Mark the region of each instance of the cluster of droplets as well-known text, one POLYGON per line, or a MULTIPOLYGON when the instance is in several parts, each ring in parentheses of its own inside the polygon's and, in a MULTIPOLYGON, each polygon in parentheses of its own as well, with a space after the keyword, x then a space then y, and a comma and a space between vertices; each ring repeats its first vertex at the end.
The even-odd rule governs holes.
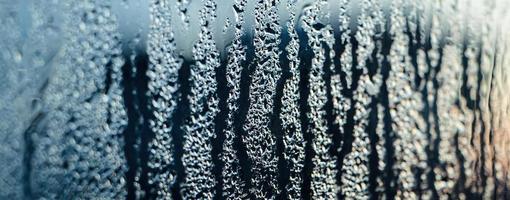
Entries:
POLYGON ((502 49, 506 48, 503 41, 506 41, 505 33, 501 32, 506 25, 507 16, 497 15, 504 9, 508 9, 508 2, 504 3, 500 1, 490 1, 482 5, 478 2, 474 2, 476 7, 482 8, 478 14, 484 16, 478 29, 480 33, 480 39, 478 63, 478 79, 476 103, 475 113, 477 118, 473 123, 475 126, 472 135, 477 158, 474 168, 478 171, 476 178, 476 183, 472 186, 475 191, 482 193, 482 197, 487 199, 501 197, 508 198, 507 192, 503 192, 508 189, 508 176, 503 175, 508 169, 508 159, 504 159, 499 155, 504 155, 508 153, 505 147, 508 143, 507 131, 497 122, 501 114, 500 110, 506 113, 508 110, 503 102, 508 101, 508 95, 500 92, 505 90, 502 82, 509 79, 502 76, 506 73, 499 70, 508 62, 507 57, 502 49))
POLYGON ((247 114, 246 121, 243 127, 246 132, 243 141, 246 146, 248 156, 252 164, 251 174, 251 183, 253 188, 250 188, 252 194, 257 198, 274 198, 279 191, 277 183, 277 165, 278 159, 276 156, 276 138, 271 132, 270 128, 271 124, 270 118, 273 113, 274 98, 276 85, 281 73, 279 58, 280 52, 278 47, 281 28, 279 24, 278 9, 275 5, 280 2, 277 0, 261 0, 257 2, 255 9, 255 29, 254 42, 255 52, 254 71, 251 77, 251 81, 249 95, 249 109, 247 114))
POLYGON ((282 102, 282 109, 279 117, 282 119, 282 129, 284 133, 284 147, 285 145, 284 156, 289 168, 289 180, 285 187, 288 195, 288 199, 302 199, 301 189, 303 184, 302 172, 304 165, 305 153, 303 132, 301 128, 302 124, 300 117, 300 108, 299 103, 300 93, 299 88, 300 74, 299 67, 300 61, 298 56, 299 50, 299 43, 296 31, 295 32, 296 24, 296 7, 293 0, 289 0, 287 3, 287 8, 290 12, 290 16, 287 24, 290 40, 286 48, 289 64, 290 78, 286 80, 283 91, 282 102))
POLYGON ((464 133, 464 116, 456 103, 460 97, 457 93, 449 91, 459 91, 462 83, 461 78, 463 73, 461 63, 462 56, 461 47, 462 43, 459 13, 449 9, 460 9, 450 1, 445 1, 441 7, 443 7, 447 15, 453 18, 448 24, 449 28, 445 37, 445 45, 443 48, 443 62, 441 63, 440 70, 437 75, 437 79, 439 86, 437 90, 440 95, 437 97, 439 136, 439 163, 435 170, 436 174, 435 186, 441 199, 449 199, 454 191, 455 183, 460 177, 460 168, 461 164, 459 161, 454 148, 450 148, 455 146, 457 142, 455 138, 464 133))
MULTIPOLYGON (((338 15, 339 15, 339 20, 340 44, 344 47, 343 51, 337 51, 341 66, 337 67, 331 64, 331 84, 330 82, 331 90, 331 95, 333 107, 333 115, 335 116, 334 123, 339 127, 339 131, 342 136, 345 132, 344 128, 343 128, 346 122, 347 115, 347 111, 350 107, 351 101, 342 94, 343 89, 342 82, 342 76, 347 83, 347 88, 350 88, 352 83, 352 62, 351 51, 352 47, 350 43, 350 30, 349 25, 350 17, 348 10, 349 0, 341 0, 339 3, 340 7, 338 15), (340 72, 344 73, 343 77, 340 72)), ((343 145, 343 141, 339 141, 340 145, 337 146, 337 151, 341 150, 343 145)), ((330 55, 331 58, 335 57, 335 55, 330 55)), ((332 54, 336 51, 331 51, 332 54)))
POLYGON ((354 123, 353 134, 354 140, 352 146, 352 151, 345 157, 346 161, 342 169, 344 171, 342 177, 342 193, 346 198, 355 199, 367 199, 371 196, 368 190, 369 156, 371 152, 368 131, 369 116, 371 111, 370 106, 373 97, 377 96, 382 80, 380 73, 372 76, 369 73, 370 66, 367 63, 376 46, 375 38, 376 26, 384 26, 380 4, 378 0, 371 1, 367 0, 361 2, 361 13, 358 19, 358 23, 357 30, 354 37, 359 44, 356 52, 357 56, 357 69, 362 71, 356 88, 353 94, 354 108, 354 123))
POLYGON ((148 174, 150 184, 154 185, 156 197, 163 199, 170 199, 171 195, 170 188, 175 180, 175 172, 171 170, 174 160, 174 156, 171 132, 173 128, 172 116, 176 108, 179 95, 178 90, 179 86, 178 81, 178 72, 182 65, 182 61, 178 56, 174 39, 172 28, 170 21, 170 14, 171 2, 166 0, 152 0, 150 7, 151 23, 148 38, 149 69, 147 75, 150 80, 148 84, 149 94, 151 98, 151 104, 153 111, 153 119, 149 121, 151 129, 154 134, 154 138, 149 144, 150 152, 148 162, 148 166, 150 170, 148 174))
POLYGON ((330 154, 330 150, 332 147, 332 137, 328 130, 325 106, 327 102, 325 75, 324 68, 330 68, 326 64, 326 58, 331 54, 326 54, 326 46, 331 50, 334 42, 332 27, 328 25, 321 27, 323 24, 321 17, 328 18, 320 15, 322 10, 327 6, 327 1, 316 1, 310 6, 305 8, 301 19, 303 29, 306 33, 308 37, 308 43, 312 49, 314 55, 311 61, 309 80, 310 94, 308 98, 308 104, 311 110, 307 114, 310 121, 308 131, 313 137, 312 145, 314 153, 312 160, 313 167, 311 175, 311 182, 312 198, 324 198, 329 199, 336 198, 337 190, 337 185, 335 176, 337 172, 336 166, 335 157, 330 154))
POLYGON ((189 13, 188 15, 189 10, 189 6, 191 2, 190 0, 177 0, 177 4, 176 7, 178 8, 179 14, 181 21, 184 25, 186 27, 190 26, 189 25, 189 13))
POLYGON ((191 115, 186 122, 183 148, 185 149, 182 159, 185 172, 185 179, 182 188, 182 194, 184 198, 197 199, 197 198, 212 199, 216 182, 213 172, 212 148, 211 140, 216 137, 214 119, 219 111, 218 106, 218 99, 216 91, 216 68, 220 66, 219 56, 211 30, 211 22, 216 18, 216 3, 211 0, 204 0, 204 6, 200 11, 200 18, 201 30, 198 41, 193 48, 193 58, 195 62, 191 67, 191 91, 188 97, 190 106, 191 115))
POLYGON ((235 119, 239 111, 240 85, 241 79, 241 72, 246 59, 246 48, 242 43, 242 37, 244 33, 243 29, 244 21, 244 12, 247 1, 245 0, 236 0, 233 9, 235 13, 235 34, 233 43, 229 50, 229 59, 226 67, 227 85, 229 89, 229 95, 227 100, 228 108, 227 124, 224 132, 225 136, 225 140, 223 146, 223 150, 221 158, 224 164, 222 171, 223 183, 223 196, 227 199, 234 199, 238 198, 243 199, 247 197, 243 190, 244 184, 240 177, 240 166, 239 159, 234 148, 234 140, 236 137, 235 119))
POLYGON ((394 139, 393 144, 395 147, 395 164, 393 167, 394 172, 399 177, 396 183, 399 186, 397 191, 396 198, 403 199, 413 199, 417 198, 415 191, 417 190, 419 181, 415 178, 416 170, 422 168, 425 164, 426 158, 423 152, 425 148, 423 128, 420 126, 423 122, 419 113, 422 108, 420 93, 417 93, 414 89, 413 79, 415 76, 415 72, 408 54, 409 46, 409 39, 405 32, 406 20, 404 16, 404 12, 405 4, 401 1, 394 1, 391 6, 392 11, 390 18, 391 23, 390 28, 390 34, 393 39, 393 43, 388 57, 391 67, 386 83, 388 90, 389 111, 392 121, 391 127, 393 132, 394 139))
POLYGON ((350 38, 351 38, 350 15, 348 7, 351 2, 350 0, 339 0, 339 26, 340 36, 339 40, 344 48, 340 55, 341 70, 345 74, 344 78, 346 82, 347 89, 351 89, 352 81, 352 46, 350 38))
POLYGON ((121 68, 124 62, 121 53, 115 19, 108 6, 96 1, 74 2, 69 3, 69 21, 66 21, 63 51, 59 54, 54 67, 54 76, 48 84, 43 99, 45 110, 40 130, 35 130, 33 134, 34 151, 31 163, 32 171, 29 175, 31 196, 35 198, 50 198, 55 199, 78 198, 99 198, 106 199, 119 198, 126 195, 124 174, 126 170, 126 164, 124 156, 122 135, 123 127, 127 124, 122 95, 122 77, 121 68))

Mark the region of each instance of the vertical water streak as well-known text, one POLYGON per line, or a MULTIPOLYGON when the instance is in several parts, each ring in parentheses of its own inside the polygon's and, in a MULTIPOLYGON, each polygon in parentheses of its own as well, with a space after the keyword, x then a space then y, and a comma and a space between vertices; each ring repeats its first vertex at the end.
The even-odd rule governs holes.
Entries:
POLYGON ((256 5, 255 10, 255 34, 254 38, 255 54, 255 70, 252 76, 252 82, 249 90, 249 108, 244 128, 248 134, 242 139, 247 148, 247 152, 248 156, 253 163, 251 180, 252 184, 251 192, 258 198, 266 198, 273 199, 275 195, 279 193, 279 189, 277 183, 277 167, 278 159, 276 156, 276 139, 270 130, 271 123, 270 119, 273 109, 276 83, 280 76, 281 72, 279 61, 279 37, 281 33, 278 16, 278 0, 259 0, 256 5))
MULTIPOLYGON (((340 53, 340 57, 341 69, 344 74, 345 74, 344 78, 346 82, 347 89, 351 89, 352 81, 352 45, 350 41, 351 35, 351 30, 349 25, 351 20, 349 12, 348 6, 351 2, 351 0, 339 0, 339 24, 340 38, 341 42, 344 47, 344 51, 340 53)), ((346 102, 344 106, 350 107, 349 101, 343 101, 346 102)))
POLYGON ((290 78, 285 82, 282 100, 282 110, 280 114, 280 117, 282 121, 282 127, 284 134, 284 146, 285 144, 284 155, 285 159, 290 172, 289 180, 285 188, 287 191, 287 199, 302 199, 301 189, 303 184, 303 180, 301 175, 304 165, 305 154, 303 134, 301 128, 300 109, 299 105, 300 95, 299 87, 300 75, 300 70, 299 68, 300 60, 298 56, 299 46, 298 37, 296 31, 296 8, 294 0, 288 0, 287 7, 290 13, 289 21, 287 23, 287 27, 290 39, 289 43, 286 48, 288 61, 289 59, 290 78))
POLYGON ((492 197, 495 186, 494 178, 492 172, 493 165, 492 158, 494 154, 491 143, 492 125, 491 120, 490 122, 492 112, 491 109, 490 104, 494 65, 497 44, 496 35, 497 17, 496 13, 492 12, 497 6, 496 0, 492 0, 483 5, 482 15, 484 15, 481 31, 482 37, 480 64, 481 79, 479 84, 479 93, 480 97, 479 101, 480 115, 480 123, 481 127, 480 132, 480 157, 481 165, 479 169, 480 171, 480 184, 482 188, 481 194, 483 198, 488 199, 492 197))
MULTIPOLYGON (((338 3, 340 4, 339 14, 339 19, 340 43, 344 48, 343 52, 338 52, 339 55, 337 55, 340 59, 340 69, 331 69, 332 74, 331 77, 331 92, 333 107, 333 115, 335 116, 334 123, 338 125, 341 139, 344 133, 344 129, 343 126, 345 125, 347 116, 346 111, 351 107, 350 99, 346 98, 342 93, 343 88, 342 83, 342 79, 343 77, 346 81, 349 89, 352 82, 352 76, 351 67, 352 63, 350 37, 350 32, 349 25, 350 17, 348 13, 348 7, 350 0, 342 0, 338 3), (342 76, 340 72, 344 72, 345 76, 342 76)), ((339 141, 338 150, 339 152, 343 145, 343 141, 339 141)), ((331 56, 332 59, 336 56, 331 56)))
POLYGON ((328 130, 325 107, 327 101, 325 75, 324 69, 331 67, 326 65, 327 47, 331 51, 334 42, 333 31, 330 25, 325 25, 322 21, 324 17, 323 13, 328 4, 327 1, 316 1, 310 6, 305 8, 301 20, 303 29, 306 33, 308 37, 308 44, 312 49, 314 55, 311 62, 309 80, 310 94, 308 98, 308 104, 310 107, 310 112, 306 114, 310 120, 308 130, 313 137, 312 144, 314 155, 312 159, 313 167, 311 177, 312 199, 321 198, 331 199, 336 198, 338 188, 335 177, 337 172, 335 159, 335 156, 330 154, 330 148, 332 148, 332 137, 328 130))
POLYGON ((376 133, 378 140, 376 145, 376 149, 378 157, 378 161, 377 166, 378 166, 378 170, 381 174, 377 177, 377 187, 376 185, 377 198, 382 199, 387 199, 387 197, 385 191, 384 178, 388 178, 384 175, 384 172, 387 164, 386 161, 386 157, 387 153, 385 147, 386 143, 387 143, 385 135, 384 124, 384 108, 385 107, 378 103, 377 108, 377 118, 376 133))
POLYGON ((149 68, 147 75, 149 78, 149 95, 152 97, 151 106, 153 110, 153 118, 149 122, 151 129, 154 134, 154 138, 149 144, 149 152, 148 166, 150 170, 148 174, 149 180, 149 184, 154 185, 156 197, 159 199, 171 199, 171 193, 170 189, 175 180, 175 173, 171 168, 174 161, 174 156, 171 131, 174 127, 171 118, 176 108, 179 95, 177 91, 179 87, 178 78, 178 71, 181 67, 183 61, 178 57, 172 29, 170 10, 171 3, 167 0, 151 0, 150 11, 151 23, 148 38, 148 44, 149 68))
POLYGON ((244 33, 243 24, 244 26, 244 12, 247 1, 245 0, 236 0, 234 5, 232 7, 235 13, 235 33, 233 44, 228 50, 229 54, 227 68, 227 85, 229 88, 229 93, 227 101, 228 107, 227 126, 225 129, 225 139, 221 156, 224 166, 222 170, 223 184, 223 192, 222 196, 227 199, 234 199, 238 198, 243 199, 247 197, 244 191, 244 184, 240 176, 240 164, 234 146, 234 138, 237 137, 234 124, 235 122, 235 117, 239 110, 239 104, 241 73, 245 59, 245 48, 242 44, 242 37, 244 33))
POLYGON ((424 122, 420 113, 423 106, 420 93, 416 91, 413 79, 416 73, 411 63, 410 56, 408 55, 409 39, 405 32, 407 31, 403 8, 405 4, 401 1, 394 1, 391 6, 391 10, 390 23, 391 21, 390 33, 393 39, 393 43, 390 50, 389 59, 391 68, 387 82, 389 103, 392 120, 392 130, 394 131, 395 139, 394 143, 395 147, 395 160, 394 171, 400 177, 397 181, 397 191, 396 198, 403 199, 416 199, 419 187, 419 178, 417 179, 414 174, 418 168, 422 170, 426 167, 426 158, 425 148, 427 144, 425 134, 422 129, 424 122))
POLYGON ((214 189, 216 182, 213 172, 213 164, 211 152, 212 148, 211 140, 215 137, 215 126, 214 119, 219 111, 218 104, 216 76, 215 69, 220 66, 219 53, 216 47, 216 43, 212 37, 211 26, 216 17, 216 3, 211 0, 203 0, 204 6, 200 11, 200 16, 199 20, 201 29, 198 42, 193 46, 193 57, 195 64, 191 66, 191 91, 188 97, 190 104, 191 115, 187 120, 184 128, 185 132, 183 149, 184 149, 182 160, 185 173, 185 179, 181 191, 183 198, 198 199, 196 198, 212 199, 214 195, 214 189))
POLYGON ((457 135, 464 134, 464 117, 456 103, 459 99, 462 74, 461 56, 462 56, 460 47, 461 43, 461 28, 460 24, 461 20, 459 14, 456 9, 458 9, 458 5, 451 1, 446 1, 442 6, 446 14, 453 19, 447 21, 448 29, 445 44, 443 51, 443 62, 441 62, 440 70, 437 75, 437 78, 439 86, 438 91, 439 95, 437 100, 438 114, 439 118, 438 123, 440 133, 439 138, 439 159, 438 168, 434 169, 436 172, 436 179, 435 184, 440 199, 447 199, 454 198, 454 187, 460 176, 460 168, 461 163, 457 160, 455 152, 455 144, 457 135))
POLYGON ((381 18, 380 2, 376 1, 365 0, 361 2, 361 13, 358 19, 358 23, 357 30, 355 34, 355 38, 358 43, 357 54, 357 64, 356 68, 361 70, 361 74, 358 85, 353 94, 354 106, 354 123, 353 134, 354 140, 352 146, 352 151, 345 157, 346 161, 342 169, 343 173, 342 182, 342 193, 346 198, 361 199, 368 199, 371 195, 368 190, 369 168, 369 157, 371 150, 368 134, 368 126, 370 111, 370 105, 372 98, 378 94, 380 86, 382 83, 382 77, 380 73, 371 76, 368 71, 374 66, 368 66, 367 63, 376 47, 376 41, 373 40, 376 33, 376 25, 383 26, 384 22, 381 18))

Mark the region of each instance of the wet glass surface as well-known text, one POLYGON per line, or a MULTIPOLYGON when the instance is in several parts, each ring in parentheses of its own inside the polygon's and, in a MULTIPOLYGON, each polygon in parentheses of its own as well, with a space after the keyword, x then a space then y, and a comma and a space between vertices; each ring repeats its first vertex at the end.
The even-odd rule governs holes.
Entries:
POLYGON ((509 0, 438 0, 416 1, 394 0, 235 0, 225 1, 203 0, 115 0, 111 1, 89 0, 30 0, 10 1, 0 0, 0 199, 501 199, 510 198, 509 154, 510 150, 510 47, 509 0))

